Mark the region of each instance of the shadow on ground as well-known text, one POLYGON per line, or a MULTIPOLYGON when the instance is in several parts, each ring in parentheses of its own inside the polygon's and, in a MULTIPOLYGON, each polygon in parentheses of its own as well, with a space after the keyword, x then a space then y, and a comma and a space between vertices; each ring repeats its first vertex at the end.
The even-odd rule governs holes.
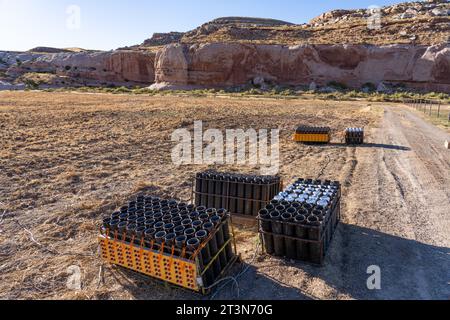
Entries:
POLYGON ((259 274, 257 268, 244 263, 237 263, 229 275, 238 274, 243 270, 247 269, 246 273, 239 279, 239 288, 232 284, 234 282, 225 282, 219 285, 210 294, 205 296, 169 285, 159 281, 151 279, 137 273, 121 268, 116 268, 112 274, 116 281, 122 286, 124 290, 130 293, 134 299, 141 300, 202 300, 221 299, 232 300, 241 299, 248 300, 252 299, 261 300, 302 300, 311 299, 306 296, 298 289, 282 283, 271 277, 266 275, 259 274))
POLYGON ((399 299, 403 300, 418 299, 433 299, 446 300, 450 298, 450 249, 426 244, 353 225, 341 224, 338 229, 323 268, 316 268, 306 265, 297 265, 311 276, 320 278, 340 293, 345 294, 354 299, 399 299), (368 290, 367 281, 370 276, 367 272, 369 266, 378 266, 381 270, 381 290, 368 290))
POLYGON ((385 144, 369 143, 367 143, 359 145, 348 145, 344 143, 329 143, 331 144, 324 145, 324 147, 329 146, 327 147, 345 148, 349 147, 362 148, 374 148, 391 150, 406 151, 411 151, 411 148, 403 146, 385 144))
MULTIPOLYGON (((317 298, 309 294, 310 290, 279 281, 268 270, 278 268, 278 274, 283 274, 283 268, 297 268, 312 278, 320 279, 340 295, 357 300, 416 299, 429 299, 448 300, 450 296, 450 249, 425 244, 353 225, 341 224, 338 228, 323 267, 319 267, 305 263, 294 263, 281 259, 272 259, 269 267, 259 268, 257 261, 252 266, 245 263, 237 264, 232 272, 235 276, 247 267, 248 271, 239 278, 239 297, 237 288, 231 283, 222 288, 213 298, 218 299, 270 300, 305 300, 317 298), (381 267, 381 290, 368 290, 367 281, 370 275, 367 271, 368 267, 373 265, 381 267)), ((209 300, 212 296, 203 296, 169 286, 129 271, 119 268, 113 277, 137 300, 153 299, 166 299, 209 300)))

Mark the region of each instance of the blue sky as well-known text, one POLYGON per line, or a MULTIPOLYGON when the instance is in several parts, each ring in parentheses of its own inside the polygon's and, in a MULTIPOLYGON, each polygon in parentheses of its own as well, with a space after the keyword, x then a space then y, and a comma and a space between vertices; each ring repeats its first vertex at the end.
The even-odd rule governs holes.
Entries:
POLYGON ((400 2, 388 0, 347 0, 343 1, 327 0, 171 0, 164 1, 145 0, 0 0, 0 50, 27 50, 36 46, 65 47, 77 47, 108 50, 141 43, 155 32, 187 31, 215 18, 225 16, 243 16, 273 18, 298 23, 303 23, 324 12, 332 9, 367 8, 372 5, 384 6, 400 2), (80 8, 80 20, 76 19, 77 15, 76 11, 66 12, 72 4, 80 8), (80 21, 79 27, 75 22, 80 21))

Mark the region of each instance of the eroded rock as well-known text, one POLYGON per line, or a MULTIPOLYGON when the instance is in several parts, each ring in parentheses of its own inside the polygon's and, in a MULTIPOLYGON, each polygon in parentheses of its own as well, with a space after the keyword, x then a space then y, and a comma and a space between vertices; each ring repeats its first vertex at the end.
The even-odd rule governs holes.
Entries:
POLYGON ((449 45, 431 46, 398 45, 376 46, 352 45, 305 45, 293 46, 213 43, 215 44, 187 45, 176 44, 168 46, 158 53, 155 66, 156 82, 168 84, 173 88, 177 86, 226 87, 237 86, 251 83, 257 78, 262 78, 266 82, 285 85, 308 85, 313 82, 323 87, 333 81, 354 88, 359 88, 366 83, 377 83, 385 82, 402 83, 408 86, 450 92, 450 49, 449 45))

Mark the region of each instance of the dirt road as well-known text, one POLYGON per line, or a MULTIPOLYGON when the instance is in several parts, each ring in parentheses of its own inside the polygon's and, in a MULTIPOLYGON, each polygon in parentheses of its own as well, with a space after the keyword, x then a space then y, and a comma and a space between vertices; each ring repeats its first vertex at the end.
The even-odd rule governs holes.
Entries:
POLYGON ((450 299, 450 152, 443 147, 448 134, 427 123, 407 108, 386 106, 382 126, 373 131, 368 145, 354 149, 346 149, 346 164, 342 170, 341 179, 344 183, 343 208, 343 221, 339 228, 325 266, 318 269, 307 265, 290 263, 279 269, 280 260, 268 258, 255 264, 252 269, 253 277, 243 282, 245 298, 289 298, 296 299, 307 298, 330 299, 450 299), (368 267, 374 265, 381 268, 381 290, 371 290, 367 289, 368 267))
POLYGON ((340 231, 342 261, 341 268, 343 276, 344 290, 349 292, 354 298, 397 299, 450 299, 450 152, 443 147, 448 134, 427 123, 415 114, 403 108, 386 106, 382 128, 375 135, 385 146, 373 149, 366 154, 357 149, 355 157, 358 162, 353 175, 353 184, 358 187, 350 188, 347 196, 350 200, 345 212, 344 224, 340 231), (382 271, 382 290, 370 292, 364 287, 366 275, 361 275, 369 265, 379 265, 382 271))

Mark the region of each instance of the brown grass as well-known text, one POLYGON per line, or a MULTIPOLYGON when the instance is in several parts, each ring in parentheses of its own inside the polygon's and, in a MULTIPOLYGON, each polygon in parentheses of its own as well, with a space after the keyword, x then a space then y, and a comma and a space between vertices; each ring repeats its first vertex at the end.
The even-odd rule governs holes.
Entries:
MULTIPOLYGON (((171 132, 180 127, 192 127, 193 120, 203 120, 207 128, 281 128, 282 165, 281 173, 286 182, 297 176, 315 176, 331 158, 324 175, 331 179, 339 179, 346 162, 346 148, 317 148, 295 144, 290 138, 293 131, 300 123, 331 126, 335 134, 349 126, 363 126, 369 128, 376 126, 382 113, 375 103, 370 106, 365 102, 339 102, 236 98, 148 97, 144 96, 64 93, 2 92, 0 96, 0 263, 0 298, 39 299, 126 299, 197 298, 193 295, 165 287, 143 277, 111 267, 105 267, 105 283, 100 285, 98 276, 101 263, 97 253, 97 233, 100 219, 132 196, 142 191, 165 197, 173 197, 189 201, 191 194, 191 179, 195 173, 209 166, 185 166, 177 168, 171 162, 171 132), (81 293, 66 289, 67 267, 78 264, 83 272, 81 293)), ((242 229, 239 233, 240 247, 245 259, 252 256, 255 234, 242 229)), ((253 172, 258 168, 227 166, 219 169, 253 172)))

